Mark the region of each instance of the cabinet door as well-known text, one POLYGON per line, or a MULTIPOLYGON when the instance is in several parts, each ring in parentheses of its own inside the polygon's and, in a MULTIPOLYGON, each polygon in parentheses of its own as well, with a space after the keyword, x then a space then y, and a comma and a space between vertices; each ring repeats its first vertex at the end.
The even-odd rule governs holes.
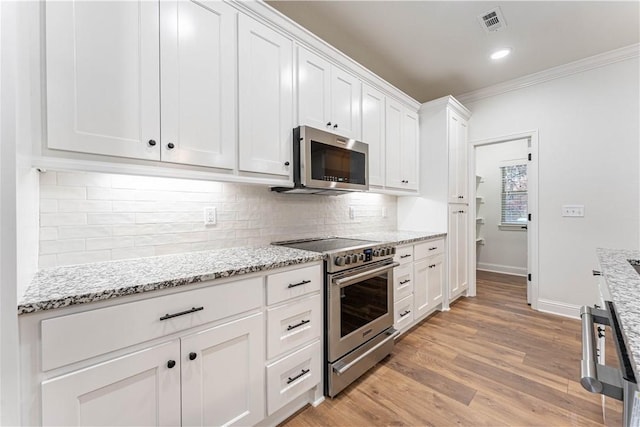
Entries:
POLYGON ((383 186, 385 173, 385 96, 380 92, 363 83, 362 90, 362 141, 368 144, 369 154, 369 185, 383 186))
POLYGON ((298 56, 297 61, 298 69, 297 80, 298 84, 297 88, 298 100, 298 125, 306 125, 320 129, 329 131, 332 125, 331 120, 331 66, 329 62, 301 47, 297 47, 298 56))
POLYGON ((402 139, 400 159, 402 175, 405 182, 402 188, 412 190, 418 190, 418 140, 419 136, 418 116, 416 113, 404 109, 402 119, 402 139))
POLYGON ((292 41, 279 33, 247 16, 239 14, 239 169, 243 171, 291 177, 292 140, 293 136, 293 80, 292 41))
POLYGON ((262 312, 254 315, 199 332, 181 339, 182 387, 182 425, 189 426, 254 425, 264 417, 265 409, 265 373, 264 364, 265 356, 264 325, 262 312))
POLYGON ((441 303, 443 296, 444 274, 444 257, 441 255, 429 258, 428 257, 427 284, 427 292, 429 309, 434 307, 441 303))
POLYGON ((449 298, 455 297, 468 287, 467 271, 468 261, 467 245, 468 231, 468 205, 450 205, 448 238, 449 242, 449 298))
POLYGON ((336 133, 349 138, 360 140, 361 126, 360 103, 361 105, 361 83, 359 79, 352 75, 336 67, 332 67, 331 76, 331 130, 336 133))
POLYGON ((468 203, 468 182, 467 147, 467 122, 462 118, 449 110, 447 114, 448 126, 449 164, 449 203, 468 203))
POLYGON ((83 426, 93 425, 116 426, 171 426, 180 425, 180 344, 176 340, 86 368, 63 376, 44 381, 42 385, 42 425, 83 426), (168 361, 173 361, 174 365, 169 369, 168 361))
POLYGON ((161 156, 162 161, 231 169, 235 167, 236 123, 236 104, 235 29, 237 11, 221 1, 160 1, 161 7, 161 129, 162 133, 161 156))
POLYGON ((144 1, 89 2, 85 1, 48 2, 46 9, 46 43, 47 143, 49 148, 97 154, 157 160, 161 157, 159 143, 148 144, 150 140, 159 142, 160 134, 159 65, 159 3, 144 1))
POLYGON ((386 139, 385 143, 386 157, 386 186, 396 188, 402 188, 404 184, 402 175, 401 162, 402 129, 403 109, 401 105, 393 100, 387 98, 386 103, 386 139))
POLYGON ((427 312, 430 307, 429 294, 429 259, 425 258, 414 262, 414 317, 417 319, 427 312))

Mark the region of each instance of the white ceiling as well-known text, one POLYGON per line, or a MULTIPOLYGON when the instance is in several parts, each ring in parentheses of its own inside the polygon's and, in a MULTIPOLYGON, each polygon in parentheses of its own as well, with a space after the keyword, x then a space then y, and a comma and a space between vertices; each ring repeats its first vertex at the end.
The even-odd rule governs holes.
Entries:
POLYGON ((281 1, 266 1, 278 10, 419 101, 424 102, 449 94, 458 95, 594 55, 640 42, 640 1, 329 1, 281 1), (487 33, 480 25, 477 16, 497 6, 501 9, 508 27, 497 32, 487 33), (499 61, 489 60, 489 54, 494 50, 505 46, 514 49, 511 55, 499 61))

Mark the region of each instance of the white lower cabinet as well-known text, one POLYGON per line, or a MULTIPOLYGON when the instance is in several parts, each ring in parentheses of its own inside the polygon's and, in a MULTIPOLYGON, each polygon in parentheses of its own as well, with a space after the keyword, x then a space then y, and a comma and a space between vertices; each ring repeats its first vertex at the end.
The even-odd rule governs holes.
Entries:
POLYGON ((46 381, 42 382, 42 425, 84 426, 91 425, 171 426, 180 425, 180 362, 180 343, 178 339, 130 354, 46 381))
POLYGON ((270 275, 257 273, 238 280, 226 279, 199 284, 195 289, 182 292, 149 293, 154 296, 120 304, 109 302, 97 303, 89 309, 79 306, 40 312, 20 317, 22 372, 23 425, 193 426, 277 424, 308 403, 322 398, 321 354, 322 304, 320 289, 323 279, 321 263, 275 269, 270 275), (59 351, 57 347, 69 347, 76 351, 59 351), (278 301, 268 307, 264 301, 278 301))
POLYGON ((190 335, 181 339, 182 389, 182 425, 193 426, 243 425, 252 425, 264 418, 264 372, 262 368, 264 357, 263 314, 259 313, 248 317, 190 335))
POLYGON ((423 319, 437 308, 443 301, 444 273, 444 238, 397 247, 395 258, 400 264, 394 271, 394 327, 403 332, 423 319))

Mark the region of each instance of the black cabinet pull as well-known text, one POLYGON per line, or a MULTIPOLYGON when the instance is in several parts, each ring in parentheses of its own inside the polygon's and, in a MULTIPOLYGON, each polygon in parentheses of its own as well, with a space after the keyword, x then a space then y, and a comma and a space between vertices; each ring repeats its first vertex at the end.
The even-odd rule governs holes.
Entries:
POLYGON ((408 279, 407 280, 401 281, 400 282, 401 285, 408 283, 412 280, 408 279))
POLYGON ((605 333, 605 328, 601 327, 598 327, 597 330, 599 339, 600 338, 601 338, 605 336, 604 331, 605 333))
POLYGON ((188 358, 189 356, 189 360, 193 361, 194 360, 197 358, 197 353, 193 352, 190 352, 188 358))
POLYGON ((463 199, 465 197, 461 195, 458 196, 459 199, 463 199))
POLYGON ((299 378, 310 372, 310 369, 302 369, 300 374, 297 375, 293 377, 288 377, 287 384, 290 384, 299 378))
POLYGON ((433 265, 429 265, 428 268, 435 268, 436 266, 436 264, 431 264, 433 265))
POLYGON ((165 320, 184 315, 204 310, 203 306, 199 307, 194 307, 188 310, 186 310, 182 312, 171 314, 167 314, 159 319, 161 321, 165 320))
POLYGON ((408 257, 412 257, 411 256, 410 254, 405 254, 407 255, 401 255, 400 258, 403 259, 408 257))
POLYGON ((167 367, 170 369, 174 367, 175 367, 176 363, 175 360, 169 360, 167 363, 167 367))
POLYGON ((289 331, 304 325, 311 322, 309 321, 311 320, 303 320, 299 323, 294 325, 290 325, 287 327, 287 331, 289 331))
POLYGON ((170 142, 170 143, 167 144, 167 148, 169 149, 173 149, 175 146, 174 144, 170 142))
POLYGON ((592 271, 593 276, 600 276, 602 275, 601 271, 593 270, 592 271))
POLYGON ((334 124, 333 127, 335 129, 339 128, 338 127, 338 124, 334 124))
POLYGON ((297 283, 291 284, 288 285, 287 288, 292 288, 303 285, 310 283, 311 283, 311 280, 304 280, 302 281, 297 283))
POLYGON ((410 310, 406 310, 406 311, 400 314, 400 317, 403 317, 411 313, 411 311, 410 310))
POLYGON ((150 146, 154 146, 156 145, 156 141, 152 139, 148 141, 148 145, 150 146))
POLYGON ((430 251, 435 250, 438 248, 436 247, 431 247, 427 249, 430 251))
POLYGON ((459 210, 458 213, 465 213, 465 211, 463 210, 459 210))
POLYGON ((325 125, 328 127, 331 126, 331 122, 329 122, 325 125))
POLYGON ((290 162, 289 161, 285 161, 284 164, 285 166, 289 166, 290 164, 290 162))

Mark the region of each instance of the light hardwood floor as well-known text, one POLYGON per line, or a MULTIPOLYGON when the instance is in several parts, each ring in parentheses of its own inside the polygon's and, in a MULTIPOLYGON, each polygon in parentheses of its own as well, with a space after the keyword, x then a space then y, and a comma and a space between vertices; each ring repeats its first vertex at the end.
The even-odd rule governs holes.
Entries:
MULTIPOLYGON (((402 336, 391 355, 333 399, 328 399, 316 408, 308 406, 284 422, 284 426, 398 426, 402 425, 461 426, 599 426, 604 424, 599 396, 585 391, 579 383, 581 350, 580 321, 532 311, 526 303, 526 282, 520 277, 478 271, 476 297, 458 299, 448 312, 438 312, 402 336)), ((621 425, 621 405, 615 401, 608 403, 606 425, 621 425)), ((615 365, 615 349, 607 348, 607 364, 615 365)))

